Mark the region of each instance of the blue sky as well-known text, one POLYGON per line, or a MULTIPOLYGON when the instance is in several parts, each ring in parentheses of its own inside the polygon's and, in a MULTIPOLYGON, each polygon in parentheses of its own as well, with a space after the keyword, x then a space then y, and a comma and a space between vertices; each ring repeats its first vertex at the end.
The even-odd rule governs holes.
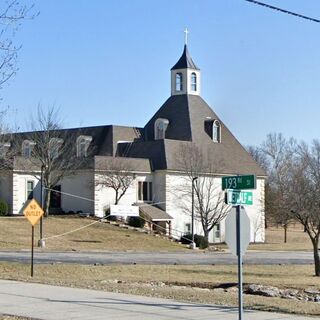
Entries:
MULTIPOLYGON (((286 136, 308 141, 319 137, 320 53, 319 37, 320 24, 300 19, 239 0, 161 0, 157 1, 143 0, 71 0, 67 1, 57 0, 35 1, 35 5, 40 14, 36 19, 24 23, 15 37, 15 42, 22 45, 18 62, 19 71, 14 79, 2 89, 2 107, 9 105, 17 111, 13 121, 22 130, 26 130, 30 116, 35 113, 38 105, 59 107, 66 127, 89 126, 109 124, 143 126, 170 95, 170 69, 177 61, 183 51, 185 26, 190 30, 188 46, 193 59, 202 71, 202 96, 242 144, 259 145, 269 132, 281 132, 286 136)), ((316 0, 264 0, 268 3, 320 19, 320 2, 316 0)))

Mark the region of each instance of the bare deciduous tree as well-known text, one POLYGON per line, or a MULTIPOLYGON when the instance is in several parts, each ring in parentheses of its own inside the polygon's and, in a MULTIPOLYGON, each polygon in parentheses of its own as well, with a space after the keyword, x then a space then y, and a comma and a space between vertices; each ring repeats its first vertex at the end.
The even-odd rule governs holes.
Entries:
MULTIPOLYGON (((16 32, 24 20, 33 18, 39 14, 34 12, 34 5, 23 4, 21 1, 15 0, 9 0, 0 2, 0 90, 4 84, 10 80, 17 72, 17 60, 18 52, 21 47, 15 44, 14 39, 16 32)), ((0 111, 0 152, 1 154, 0 169, 6 169, 11 166, 13 156, 12 149, 10 149, 10 143, 11 139, 9 127, 5 120, 11 110, 7 107, 0 111)))
POLYGON ((269 134, 266 140, 262 145, 262 149, 268 160, 269 187, 270 188, 267 206, 272 209, 274 221, 283 225, 285 232, 285 242, 286 240, 286 231, 289 223, 294 219, 299 221, 304 227, 312 243, 314 255, 315 275, 320 277, 319 237, 320 239, 320 202, 319 198, 320 188, 320 140, 314 140, 310 146, 304 142, 298 143, 293 139, 286 140, 281 134, 269 134))
POLYGON ((320 189, 320 141, 315 139, 310 147, 305 143, 303 142, 298 145, 296 149, 295 155, 292 160, 288 176, 288 182, 286 192, 286 200, 287 204, 294 216, 304 227, 312 243, 313 247, 315 270, 315 275, 320 276, 319 238, 320 236, 320 201, 319 197, 320 189))
POLYGON ((267 139, 262 144, 261 150, 266 158, 265 162, 266 166, 265 168, 268 174, 268 178, 266 190, 266 211, 273 222, 281 226, 284 230, 284 242, 287 243, 287 230, 289 225, 292 221, 293 217, 290 211, 287 207, 285 198, 286 188, 288 181, 288 171, 290 167, 294 149, 295 141, 291 139, 287 141, 282 134, 274 134, 267 134, 267 139))
POLYGON ((114 204, 117 205, 122 197, 124 196, 128 189, 134 181, 134 166, 130 162, 133 160, 131 159, 119 157, 106 157, 103 166, 103 170, 100 171, 98 179, 96 181, 96 186, 111 188, 115 193, 114 204))
POLYGON ((224 193, 221 189, 221 184, 217 182, 216 175, 218 166, 222 165, 210 157, 209 153, 205 154, 202 152, 200 148, 193 143, 187 143, 182 145, 176 154, 176 160, 180 170, 184 173, 183 178, 184 182, 178 189, 180 205, 184 211, 190 213, 192 208, 191 198, 192 192, 192 183, 194 186, 194 205, 195 219, 201 222, 205 238, 208 240, 209 234, 212 229, 224 219, 230 210, 230 206, 225 204, 224 199, 224 193), (197 179, 195 183, 192 182, 196 177, 197 179))
MULTIPOLYGON (((246 149, 248 152, 261 168, 263 168, 267 174, 269 173, 269 169, 270 165, 268 157, 266 155, 261 148, 262 147, 251 146, 247 146, 246 149)), ((269 179, 265 179, 265 214, 264 225, 267 229, 269 222, 272 222, 273 212, 273 195, 272 190, 270 187, 269 179)), ((261 226, 256 225, 255 229, 259 229, 263 226, 261 226)))
MULTIPOLYGON (((20 152, 22 144, 26 141, 30 144, 30 156, 21 154, 23 157, 27 157, 27 161, 24 161, 27 172, 30 167, 41 169, 43 176, 43 186, 46 191, 45 193, 44 209, 46 216, 49 214, 50 201, 52 190, 64 177, 72 175, 86 162, 86 158, 77 157, 76 148, 76 136, 71 135, 67 130, 63 130, 60 119, 59 110, 54 107, 44 109, 39 105, 36 118, 31 120, 31 127, 32 131, 27 133, 17 134, 14 139, 16 152, 20 152)), ((39 172, 31 171, 40 180, 39 172)))
POLYGON ((0 89, 2 85, 15 75, 17 68, 16 64, 17 56, 20 46, 16 46, 13 40, 15 34, 18 28, 24 20, 31 19, 37 15, 37 13, 34 13, 34 6, 32 5, 23 4, 17 0, 11 0, 5 1, 0 5, 0 89))

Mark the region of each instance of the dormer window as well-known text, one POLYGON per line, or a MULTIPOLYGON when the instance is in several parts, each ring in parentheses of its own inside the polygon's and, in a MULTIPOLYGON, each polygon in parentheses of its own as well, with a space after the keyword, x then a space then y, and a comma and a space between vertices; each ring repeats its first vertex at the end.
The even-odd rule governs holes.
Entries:
POLYGON ((59 151, 63 143, 63 139, 55 138, 51 138, 49 142, 49 150, 50 158, 53 159, 57 158, 59 155, 59 151))
POLYGON ((92 140, 92 137, 90 136, 86 136, 82 135, 77 138, 77 157, 87 157, 87 151, 90 144, 92 140))
POLYGON ((34 141, 28 140, 24 140, 22 144, 22 156, 26 158, 30 158, 32 153, 33 147, 34 147, 36 143, 34 141))
POLYGON ((155 140, 158 140, 165 139, 165 133, 169 123, 169 120, 167 119, 159 118, 155 121, 154 130, 155 130, 154 134, 155 140))
POLYGON ((196 73, 192 72, 194 73, 191 73, 191 90, 193 91, 197 91, 197 77, 196 73))
POLYGON ((212 141, 217 143, 221 143, 221 126, 219 121, 217 120, 206 120, 204 123, 204 129, 205 131, 212 140, 212 141))
POLYGON ((220 143, 221 141, 221 129, 220 122, 217 120, 216 119, 213 123, 212 132, 212 140, 215 142, 220 143))
POLYGON ((8 142, 4 143, 0 143, 0 159, 4 159, 5 158, 9 148, 10 148, 11 144, 8 142))
POLYGON ((175 90, 178 91, 182 91, 183 89, 183 77, 182 73, 178 72, 180 73, 176 73, 175 80, 175 90))

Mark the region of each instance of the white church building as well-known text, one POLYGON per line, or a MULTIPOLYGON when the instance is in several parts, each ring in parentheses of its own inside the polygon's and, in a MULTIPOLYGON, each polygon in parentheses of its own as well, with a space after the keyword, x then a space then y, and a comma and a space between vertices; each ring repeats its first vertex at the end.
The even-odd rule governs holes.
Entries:
MULTIPOLYGON (((218 116, 201 97, 201 72, 192 59, 185 44, 182 55, 176 64, 171 68, 171 95, 155 113, 143 128, 111 125, 65 129, 73 140, 77 157, 86 159, 85 164, 72 175, 64 177, 55 187, 50 205, 57 210, 89 213, 97 217, 103 217, 115 198, 115 191, 99 184, 99 180, 110 167, 108 164, 116 158, 126 163, 134 180, 118 204, 126 205, 139 205, 141 215, 155 226, 162 226, 167 234, 177 238, 191 231, 192 191, 193 183, 201 183, 202 178, 210 178, 214 185, 214 192, 222 195, 221 176, 251 174, 257 177, 257 186, 253 191, 253 205, 245 207, 251 222, 251 241, 264 241, 264 203, 265 173, 236 139, 218 116), (192 152, 202 158, 201 168, 192 169, 192 162, 199 164, 200 160, 192 152)), ((20 153, 14 156, 11 168, 3 170, 0 177, 0 197, 8 203, 10 214, 20 215, 27 200, 31 198, 40 199, 40 167, 25 167, 26 159, 33 156, 32 149, 35 143, 32 139, 32 132, 12 134, 12 140, 19 135, 26 137, 21 144, 20 153)), ((225 231, 224 218, 209 233, 209 242, 223 242, 225 231)), ((195 233, 203 235, 203 228, 197 212, 197 205, 195 205, 195 233)), ((0 147, 0 156, 5 156, 13 141, 4 141, 0 147)), ((216 201, 214 196, 209 201, 216 201)))

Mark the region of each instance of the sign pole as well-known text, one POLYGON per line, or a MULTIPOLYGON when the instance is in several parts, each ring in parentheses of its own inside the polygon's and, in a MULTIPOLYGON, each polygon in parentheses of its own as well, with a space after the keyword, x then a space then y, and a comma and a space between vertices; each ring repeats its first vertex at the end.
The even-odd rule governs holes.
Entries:
POLYGON ((232 253, 237 255, 238 261, 238 289, 239 311, 239 320, 242 320, 243 316, 243 292, 242 269, 242 255, 250 241, 250 220, 244 211, 240 217, 240 204, 253 205, 253 197, 252 192, 242 192, 241 189, 256 189, 256 175, 239 175, 237 176, 228 176, 222 177, 222 190, 228 190, 226 197, 226 203, 232 204, 236 205, 236 219, 234 219, 234 213, 231 217, 229 214, 225 221, 233 232, 230 232, 226 227, 226 233, 225 235, 226 241, 232 253), (236 231, 236 243, 234 243, 234 231, 236 231), (241 232, 241 228, 248 231, 241 232), (243 221, 241 222, 241 216, 243 221))
POLYGON ((33 277, 33 272, 34 252, 34 226, 39 220, 42 216, 44 212, 35 199, 31 199, 28 203, 26 207, 23 211, 24 216, 28 219, 32 226, 32 235, 31 254, 31 277, 33 277))
POLYGON ((33 272, 34 256, 34 227, 32 224, 32 241, 31 256, 31 277, 33 277, 33 272))
POLYGON ((243 291, 242 270, 242 258, 241 241, 241 237, 240 232, 241 228, 240 221, 240 206, 239 204, 236 208, 236 228, 237 246, 238 266, 238 296, 239 312, 238 310, 239 316, 239 320, 242 320, 243 316, 243 291))
MULTIPOLYGON (((40 196, 40 205, 42 209, 43 207, 43 164, 41 167, 41 177, 40 190, 41 188, 40 193, 41 191, 40 196)), ((42 240, 43 236, 43 218, 41 215, 40 222, 40 241, 42 240)))

